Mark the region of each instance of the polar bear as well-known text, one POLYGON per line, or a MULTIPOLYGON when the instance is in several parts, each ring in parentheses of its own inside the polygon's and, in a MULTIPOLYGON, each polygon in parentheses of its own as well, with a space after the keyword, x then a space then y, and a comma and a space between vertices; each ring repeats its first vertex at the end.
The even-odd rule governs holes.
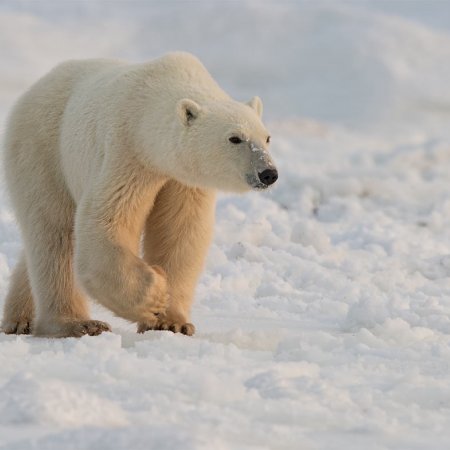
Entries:
POLYGON ((87 295, 123 318, 136 323, 139 332, 158 329, 193 335, 195 328, 190 322, 190 312, 195 288, 211 238, 214 219, 215 194, 217 190, 240 192, 265 189, 277 180, 277 171, 268 150, 269 134, 261 120, 262 104, 257 96, 246 104, 232 100, 218 85, 197 58, 187 53, 175 52, 146 63, 131 65, 124 62, 104 59, 64 62, 32 86, 19 100, 13 109, 6 130, 4 164, 7 185, 23 238, 24 248, 11 279, 10 289, 5 301, 2 328, 4 332, 54 337, 95 335, 111 329, 107 323, 90 319, 86 299, 87 295))

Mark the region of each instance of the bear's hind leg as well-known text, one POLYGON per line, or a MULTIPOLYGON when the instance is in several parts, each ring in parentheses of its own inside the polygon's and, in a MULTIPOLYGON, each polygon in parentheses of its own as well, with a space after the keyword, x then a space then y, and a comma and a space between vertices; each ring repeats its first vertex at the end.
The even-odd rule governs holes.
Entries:
POLYGON ((34 310, 33 299, 29 282, 24 252, 22 253, 12 275, 9 291, 5 301, 3 317, 1 328, 6 334, 30 334, 32 321, 34 316, 34 310))

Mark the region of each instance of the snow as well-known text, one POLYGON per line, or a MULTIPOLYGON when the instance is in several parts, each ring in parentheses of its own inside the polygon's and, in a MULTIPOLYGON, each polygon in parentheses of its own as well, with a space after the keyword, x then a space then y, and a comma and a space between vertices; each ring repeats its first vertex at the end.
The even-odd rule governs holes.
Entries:
MULTIPOLYGON (((145 60, 175 49, 191 51, 198 55, 225 89, 242 101, 261 95, 280 178, 272 190, 240 196, 221 194, 217 207, 215 237, 198 289, 193 314, 198 333, 192 338, 161 331, 136 335, 134 327, 92 304, 94 318, 110 321, 114 332, 90 338, 56 340, 0 334, 0 449, 202 449, 447 449, 450 444, 450 387, 448 380, 450 357, 450 139, 448 123, 450 112, 450 4, 436 1, 292 2, 131 2, 38 2, 5 0, 0 7, 0 130, 3 134, 6 115, 14 100, 28 85, 62 59, 98 56, 145 60)), ((0 300, 6 295, 9 277, 21 246, 17 227, 3 187, 0 196, 0 300)))

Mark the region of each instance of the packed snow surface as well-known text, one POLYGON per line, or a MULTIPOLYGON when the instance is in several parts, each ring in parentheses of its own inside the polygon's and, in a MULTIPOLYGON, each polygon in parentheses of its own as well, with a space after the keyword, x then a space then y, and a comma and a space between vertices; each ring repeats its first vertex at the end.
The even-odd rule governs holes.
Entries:
MULTIPOLYGON (((170 50, 188 50, 198 55, 222 86, 237 99, 247 100, 257 93, 265 102, 265 118, 272 135, 272 152, 281 176, 271 192, 219 196, 215 237, 198 290, 192 316, 198 332, 193 338, 161 331, 136 335, 134 327, 93 304, 93 317, 111 322, 114 332, 95 337, 56 340, 0 334, 0 450, 166 449, 447 449, 450 445, 450 103, 450 3, 429 1, 391 2, 227 2, 179 1, 157 2, 34 2, 5 0, 0 7, 0 131, 3 135, 7 111, 21 92, 58 62, 69 58, 116 57, 137 61, 148 60, 170 50)), ((22 244, 3 186, 0 204, 0 303, 7 292, 8 280, 22 244)))

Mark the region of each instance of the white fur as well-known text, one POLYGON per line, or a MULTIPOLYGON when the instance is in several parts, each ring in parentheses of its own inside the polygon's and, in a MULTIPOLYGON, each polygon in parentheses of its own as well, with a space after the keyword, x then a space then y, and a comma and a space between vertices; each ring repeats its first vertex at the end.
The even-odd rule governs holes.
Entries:
POLYGON ((256 96, 247 105, 234 101, 218 86, 197 58, 185 53, 173 53, 148 63, 132 65, 110 60, 71 61, 61 64, 34 85, 17 103, 9 120, 5 144, 6 179, 24 240, 24 255, 15 272, 5 306, 3 329, 7 332, 24 332, 29 329, 34 315, 33 332, 37 335, 60 336, 78 336, 85 333, 96 334, 109 328, 107 324, 90 320, 84 296, 85 292, 120 316, 138 323, 140 331, 157 328, 193 334, 194 328, 188 321, 194 290, 212 234, 215 189, 241 192, 262 187, 257 181, 257 173, 266 167, 274 168, 267 150, 267 131, 261 121, 262 103, 256 96), (140 258, 139 245, 142 231, 144 235, 144 256, 140 258), (229 141, 230 136, 239 136, 243 142, 237 145, 229 141))

